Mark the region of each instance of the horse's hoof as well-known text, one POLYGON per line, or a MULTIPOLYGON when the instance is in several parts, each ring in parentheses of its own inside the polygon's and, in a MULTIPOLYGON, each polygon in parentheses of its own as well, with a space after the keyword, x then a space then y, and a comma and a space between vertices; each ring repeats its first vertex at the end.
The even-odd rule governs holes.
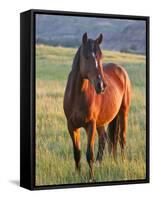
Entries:
POLYGON ((94 178, 90 178, 89 181, 91 183, 96 182, 96 179, 94 178))
POLYGON ((115 165, 119 164, 118 163, 117 159, 113 159, 113 164, 115 165))
POLYGON ((123 152, 121 155, 122 162, 124 163, 125 161, 125 156, 123 152))
POLYGON ((96 180, 93 174, 92 177, 90 174, 89 178, 89 182, 96 182, 96 180))
POLYGON ((97 168, 98 167, 100 166, 100 165, 99 161, 97 160, 95 164, 97 168))
POLYGON ((97 166, 95 167, 100 167, 102 163, 102 160, 97 160, 95 164, 97 166))
POLYGON ((81 165, 80 164, 75 166, 75 170, 80 176, 81 172, 81 165))

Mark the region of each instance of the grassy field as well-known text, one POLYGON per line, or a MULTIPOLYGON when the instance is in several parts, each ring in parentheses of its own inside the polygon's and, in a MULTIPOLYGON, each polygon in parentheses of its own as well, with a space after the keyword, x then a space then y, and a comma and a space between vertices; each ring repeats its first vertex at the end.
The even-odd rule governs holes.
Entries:
MULTIPOLYGON (((67 130, 66 121, 63 110, 63 98, 67 77, 71 69, 72 60, 76 51, 76 49, 58 47, 52 47, 40 45, 36 47, 36 185, 68 184, 69 183, 83 183, 88 182, 88 170, 89 170, 85 155, 86 149, 86 135, 82 128, 81 137, 81 144, 82 154, 81 163, 82 169, 80 177, 75 171, 71 139, 67 130)), ((146 175, 146 164, 145 166, 146 158, 146 148, 145 144, 146 134, 146 130, 145 117, 146 119, 145 108, 146 104, 145 99, 145 87, 146 83, 145 58, 144 56, 107 51, 103 51, 104 57, 104 62, 115 62, 124 65, 128 73, 132 83, 132 103, 129 116, 127 137, 126 158, 125 162, 122 163, 120 155, 120 148, 118 148, 118 160, 117 165, 108 154, 106 146, 103 162, 100 167, 95 164, 95 177, 97 182, 144 179, 146 175)), ((96 137, 95 150, 95 154, 97 150, 97 139, 96 137)))

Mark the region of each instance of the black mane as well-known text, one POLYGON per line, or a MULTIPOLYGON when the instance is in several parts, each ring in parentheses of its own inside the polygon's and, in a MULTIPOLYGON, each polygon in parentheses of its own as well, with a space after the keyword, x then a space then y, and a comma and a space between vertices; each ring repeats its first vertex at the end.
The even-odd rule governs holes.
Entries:
POLYGON ((81 47, 79 47, 74 57, 72 67, 73 72, 74 70, 78 70, 79 69, 80 61, 80 51, 81 47))

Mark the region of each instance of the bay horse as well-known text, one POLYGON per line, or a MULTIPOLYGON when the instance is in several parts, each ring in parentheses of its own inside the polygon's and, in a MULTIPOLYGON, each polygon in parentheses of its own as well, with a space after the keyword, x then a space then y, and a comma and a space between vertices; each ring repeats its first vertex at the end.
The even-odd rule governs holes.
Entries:
POLYGON ((73 60, 72 69, 69 75, 65 91, 63 106, 67 122, 67 127, 73 143, 73 148, 75 164, 77 170, 80 171, 80 160, 81 156, 80 143, 80 128, 82 127, 86 130, 87 136, 87 145, 86 158, 90 168, 89 172, 90 180, 94 180, 93 166, 94 162, 94 146, 96 131, 97 129, 98 137, 98 147, 97 160, 101 162, 107 136, 105 130, 105 125, 108 125, 109 135, 108 133, 109 145, 109 152, 112 152, 115 159, 118 139, 120 139, 121 153, 122 157, 124 157, 124 151, 126 142, 127 120, 129 110, 131 93, 130 85, 130 81, 127 73, 123 67, 113 63, 103 64, 103 55, 99 45, 101 44, 103 37, 102 33, 96 40, 88 39, 87 33, 84 33, 82 39, 82 44, 78 49, 73 60))

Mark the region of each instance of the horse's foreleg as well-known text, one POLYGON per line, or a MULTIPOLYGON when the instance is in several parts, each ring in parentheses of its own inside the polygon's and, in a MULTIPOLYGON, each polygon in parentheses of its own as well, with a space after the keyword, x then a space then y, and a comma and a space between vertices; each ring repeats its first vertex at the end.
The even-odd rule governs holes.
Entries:
POLYGON ((87 135, 88 139, 87 144, 87 150, 86 155, 87 161, 89 165, 90 169, 90 179, 93 180, 94 176, 93 168, 94 160, 94 146, 96 131, 96 123, 95 121, 91 121, 90 124, 89 122, 86 131, 87 129, 87 135))
POLYGON ((98 147, 97 160, 101 163, 103 155, 104 147, 105 149, 105 144, 107 137, 105 130, 105 128, 103 127, 97 127, 98 139, 98 147))
POLYGON ((71 123, 68 123, 68 127, 69 131, 73 144, 73 148, 74 158, 75 162, 76 170, 80 172, 81 165, 80 164, 81 155, 80 144, 80 129, 77 129, 73 127, 71 123))

